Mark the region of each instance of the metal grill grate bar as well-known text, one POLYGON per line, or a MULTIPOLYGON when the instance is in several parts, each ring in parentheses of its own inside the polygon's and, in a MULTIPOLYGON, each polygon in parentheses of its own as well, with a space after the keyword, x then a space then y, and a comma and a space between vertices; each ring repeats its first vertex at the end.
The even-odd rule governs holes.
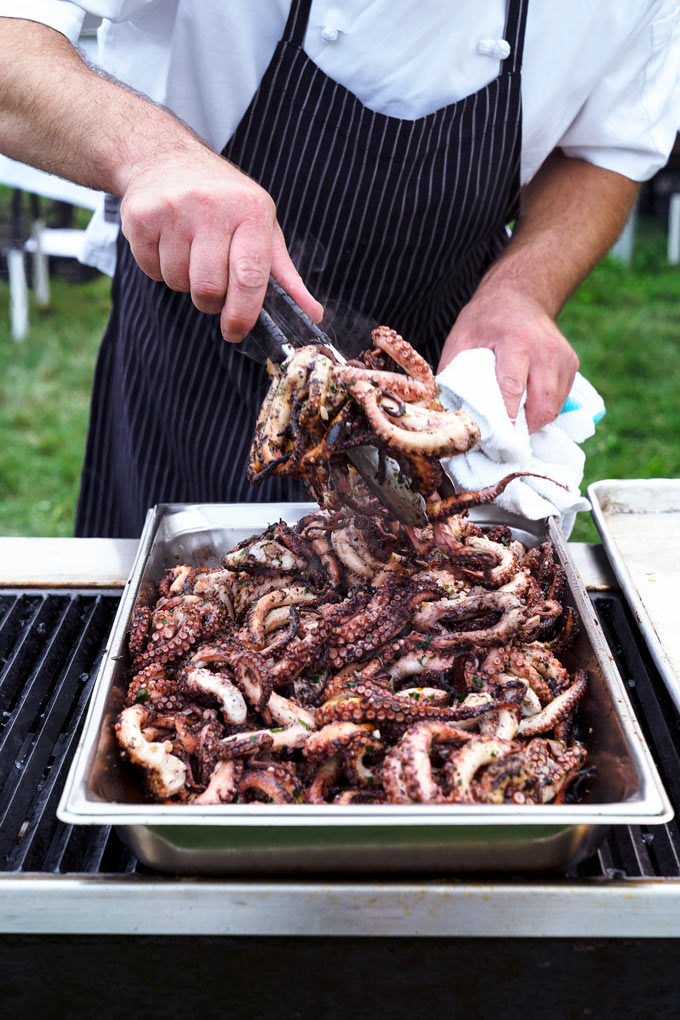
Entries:
POLYGON ((0 711, 7 713, 11 712, 14 701, 21 689, 24 679, 32 670, 36 652, 37 643, 46 632, 55 607, 45 599, 25 596, 17 600, 17 604, 8 614, 0 633, 0 656, 4 662, 3 668, 0 674, 0 711))
MULTIPOLYGON (((647 742, 653 749, 662 779, 671 800, 677 809, 680 804, 680 732, 678 714, 629 613, 623 602, 615 597, 595 597, 593 601, 601 622, 604 635, 613 653, 647 742)), ((675 827, 677 837, 677 823, 670 823, 675 827)))
POLYGON ((62 825, 56 817, 56 809, 75 750, 88 703, 94 677, 84 684, 73 710, 67 731, 59 735, 52 752, 53 761, 47 765, 44 776, 39 783, 35 800, 31 805, 23 837, 11 851, 8 861, 9 870, 58 871, 65 842, 68 838, 71 827, 62 825))
MULTIPOLYGON (((18 688, 13 694, 15 700, 10 712, 10 718, 0 738, 0 775, 4 775, 24 742, 26 733, 30 733, 37 718, 44 718, 48 713, 40 710, 49 694, 42 679, 46 674, 54 675, 59 673, 59 666, 68 652, 80 620, 79 608, 72 600, 57 607, 58 612, 52 616, 49 638, 38 652, 38 639, 43 636, 46 625, 44 618, 26 633, 23 643, 26 654, 15 658, 7 677, 8 688, 18 688), (33 659, 37 650, 38 656, 31 673, 25 672, 26 659, 33 659)), ((41 610, 38 614, 38 619, 49 615, 41 610)), ((62 726, 58 723, 57 735, 62 726)))

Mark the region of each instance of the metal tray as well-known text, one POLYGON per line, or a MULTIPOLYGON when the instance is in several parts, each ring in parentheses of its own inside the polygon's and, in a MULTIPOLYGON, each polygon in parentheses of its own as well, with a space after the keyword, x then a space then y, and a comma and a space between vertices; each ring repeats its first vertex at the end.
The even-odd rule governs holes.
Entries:
POLYGON ((677 605, 677 596, 680 580, 680 479, 633 479, 629 480, 603 480, 588 486, 588 496, 592 505, 592 515, 621 588, 635 616, 657 666, 676 705, 680 711, 680 621, 677 605))
POLYGON ((465 870, 544 870, 567 866, 590 854, 610 824, 660 824, 669 820, 673 813, 582 584, 570 561, 563 536, 554 522, 526 522, 491 506, 474 515, 480 523, 509 523, 516 537, 531 547, 548 534, 567 573, 569 600, 581 617, 583 631, 564 664, 589 669, 592 679, 588 696, 580 709, 595 777, 585 803, 553 805, 322 805, 230 804, 204 806, 155 804, 145 801, 139 777, 120 760, 112 726, 125 698, 129 660, 125 638, 134 605, 170 564, 215 565, 230 546, 282 517, 292 524, 314 508, 307 504, 194 505, 167 504, 149 512, 136 559, 116 617, 83 732, 58 810, 59 819, 70 823, 116 825, 137 856, 151 867, 176 873, 425 872, 448 873, 465 870))

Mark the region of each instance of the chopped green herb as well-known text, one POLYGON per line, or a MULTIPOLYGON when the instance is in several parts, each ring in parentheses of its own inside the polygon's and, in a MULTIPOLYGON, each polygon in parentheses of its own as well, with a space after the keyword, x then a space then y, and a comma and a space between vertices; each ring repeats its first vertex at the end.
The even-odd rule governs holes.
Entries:
POLYGON ((420 696, 419 692, 409 692, 409 697, 413 699, 414 700, 419 700, 420 696))
POLYGON ((302 719, 298 717, 298 721, 306 730, 311 731, 311 727, 302 719))
POLYGON ((269 731, 272 733, 276 733, 283 732, 285 728, 285 727, 282 726, 277 728, 273 728, 269 731))
POLYGON ((140 703, 144 703, 150 700, 150 695, 149 691, 145 688, 140 688, 140 689, 135 700, 140 703))
POLYGON ((427 649, 433 638, 433 635, 430 635, 422 642, 417 643, 417 647, 423 649, 427 649))
POLYGON ((473 676, 472 681, 472 686, 477 690, 481 689, 483 685, 483 681, 481 677, 477 676, 473 676))
POLYGON ((421 657, 417 659, 417 661, 418 665, 422 668, 424 667, 424 663, 425 661, 424 657, 421 657))

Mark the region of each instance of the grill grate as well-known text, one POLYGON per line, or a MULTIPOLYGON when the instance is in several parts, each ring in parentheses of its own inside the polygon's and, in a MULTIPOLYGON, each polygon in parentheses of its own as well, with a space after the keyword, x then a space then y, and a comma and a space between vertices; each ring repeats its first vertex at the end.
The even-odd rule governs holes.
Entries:
MULTIPOLYGON (((109 827, 67 826, 56 819, 56 808, 74 754, 92 686, 120 598, 120 592, 5 590, 0 595, 0 871, 7 873, 114 875, 150 872, 136 860, 109 827)), ((594 606, 675 809, 680 815, 680 719, 623 601, 615 595, 593 595, 594 606)), ((680 877, 680 834, 675 820, 664 827, 614 826, 596 853, 563 876, 603 881, 605 878, 680 877)))
POLYGON ((57 821, 56 809, 80 734, 92 686, 120 598, 120 592, 46 591, 5 591, 0 596, 0 778, 0 829, 0 870, 13 873, 123 873, 136 870, 137 862, 108 827, 97 828, 68 826, 57 821))

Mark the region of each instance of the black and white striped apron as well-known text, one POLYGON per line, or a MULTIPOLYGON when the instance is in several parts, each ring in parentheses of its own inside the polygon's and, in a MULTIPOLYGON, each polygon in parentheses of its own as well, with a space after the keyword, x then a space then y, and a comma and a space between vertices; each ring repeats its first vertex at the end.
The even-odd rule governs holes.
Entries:
MULTIPOLYGON (((480 91, 415 121, 389 117, 364 107, 358 98, 315 66, 302 47, 312 0, 294 0, 284 33, 250 107, 222 153, 271 193, 288 246, 311 292, 336 314, 333 331, 340 346, 353 318, 362 321, 365 347, 371 326, 384 321, 415 344, 434 366, 460 308, 469 300, 483 272, 504 247, 507 223, 517 215, 521 137, 521 65, 528 0, 509 0, 505 31, 511 50, 498 77, 480 91)), ((287 478, 273 478, 255 488, 246 481, 245 468, 257 411, 268 382, 265 371, 220 337, 219 317, 198 312, 190 298, 146 277, 134 262, 128 244, 121 238, 113 287, 113 309, 98 361, 76 527, 77 535, 138 536, 148 507, 158 502, 276 501, 306 498, 302 485, 287 478)))

